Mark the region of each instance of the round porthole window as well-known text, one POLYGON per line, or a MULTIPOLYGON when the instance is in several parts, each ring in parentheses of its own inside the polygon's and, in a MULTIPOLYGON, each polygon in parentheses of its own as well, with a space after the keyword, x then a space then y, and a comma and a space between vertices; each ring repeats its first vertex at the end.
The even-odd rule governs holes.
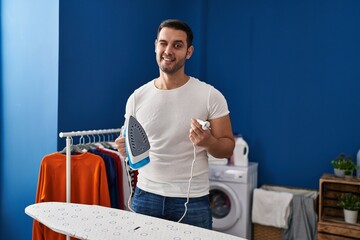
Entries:
POLYGON ((212 214, 214 218, 224 218, 230 213, 231 207, 231 203, 230 199, 227 195, 227 194, 220 190, 210 190, 210 203, 212 211, 212 214))

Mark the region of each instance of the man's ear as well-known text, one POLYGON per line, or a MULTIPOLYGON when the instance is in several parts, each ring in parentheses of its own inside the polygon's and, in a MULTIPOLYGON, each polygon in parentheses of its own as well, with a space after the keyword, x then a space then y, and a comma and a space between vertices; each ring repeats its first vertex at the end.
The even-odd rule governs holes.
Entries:
POLYGON ((186 58, 189 59, 190 59, 190 58, 192 55, 194 51, 194 47, 192 46, 190 46, 187 50, 186 58))
POLYGON ((154 42, 155 50, 155 54, 156 52, 157 39, 156 38, 154 42))

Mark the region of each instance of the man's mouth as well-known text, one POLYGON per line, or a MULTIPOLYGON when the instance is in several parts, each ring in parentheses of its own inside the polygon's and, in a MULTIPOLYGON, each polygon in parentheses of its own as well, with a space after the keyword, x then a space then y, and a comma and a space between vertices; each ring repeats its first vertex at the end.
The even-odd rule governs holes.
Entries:
POLYGON ((175 61, 175 58, 173 58, 166 56, 162 56, 162 59, 166 62, 171 62, 175 61))

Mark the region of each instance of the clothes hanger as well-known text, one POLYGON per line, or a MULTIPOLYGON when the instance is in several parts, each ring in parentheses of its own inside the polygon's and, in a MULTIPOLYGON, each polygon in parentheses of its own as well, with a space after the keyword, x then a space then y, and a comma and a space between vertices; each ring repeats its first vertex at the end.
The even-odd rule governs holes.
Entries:
POLYGON ((84 136, 82 135, 79 140, 79 144, 76 146, 81 149, 82 152, 85 152, 89 150, 90 148, 86 145, 84 136))
MULTIPOLYGON (((84 148, 83 150, 79 144, 78 145, 74 145, 73 143, 73 139, 74 138, 70 137, 71 142, 71 146, 70 150, 73 154, 73 152, 78 153, 84 153, 84 148)), ((66 147, 65 147, 58 153, 65 154, 66 152, 66 147)))
POLYGON ((107 136, 109 136, 108 141, 109 146, 110 144, 110 149, 113 150, 117 151, 117 146, 116 148, 115 139, 119 136, 115 133, 111 133, 107 136))
POLYGON ((100 142, 103 146, 104 147, 110 149, 113 147, 107 142, 109 141, 106 141, 106 137, 105 134, 101 134, 102 139, 103 138, 101 142, 100 142))
POLYGON ((95 134, 91 134, 91 135, 93 138, 93 139, 92 141, 90 135, 88 135, 89 141, 86 145, 91 149, 91 148, 95 148, 95 150, 98 146, 94 143, 96 143, 96 139, 94 135, 95 134))

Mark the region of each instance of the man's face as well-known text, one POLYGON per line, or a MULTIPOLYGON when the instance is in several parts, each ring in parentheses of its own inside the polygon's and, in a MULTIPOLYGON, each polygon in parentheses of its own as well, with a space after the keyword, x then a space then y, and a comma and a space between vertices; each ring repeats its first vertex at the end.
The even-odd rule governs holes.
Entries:
POLYGON ((156 53, 156 59, 160 69, 165 73, 170 74, 175 74, 178 70, 183 68, 185 63, 186 59, 190 58, 193 51, 193 47, 188 48, 186 40, 187 40, 187 34, 183 31, 165 27, 161 30, 155 43, 156 53))

